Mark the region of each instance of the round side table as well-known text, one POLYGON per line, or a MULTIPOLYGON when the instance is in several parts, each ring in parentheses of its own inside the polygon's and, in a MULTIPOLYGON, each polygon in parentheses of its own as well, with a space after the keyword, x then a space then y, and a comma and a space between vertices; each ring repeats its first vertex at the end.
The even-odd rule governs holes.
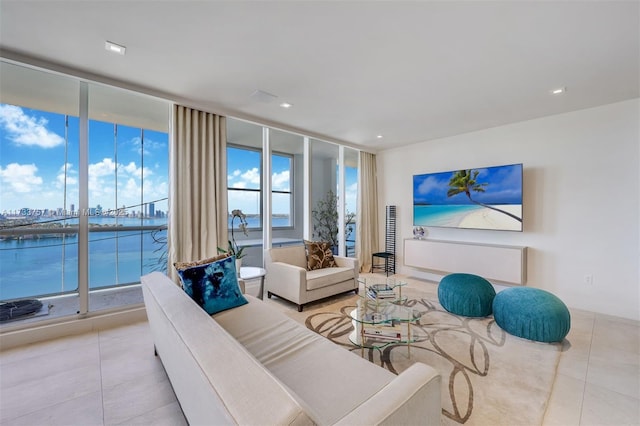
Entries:
POLYGON ((258 295, 258 298, 262 300, 263 299, 264 285, 264 278, 266 274, 266 270, 264 268, 254 267, 240 267, 240 278, 244 280, 248 280, 260 278, 260 287, 258 295))

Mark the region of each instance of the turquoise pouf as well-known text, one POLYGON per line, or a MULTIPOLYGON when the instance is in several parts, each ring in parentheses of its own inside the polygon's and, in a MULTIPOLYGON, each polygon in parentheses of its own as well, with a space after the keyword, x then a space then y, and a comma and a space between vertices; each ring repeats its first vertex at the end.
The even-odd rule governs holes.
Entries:
POLYGON ((527 339, 542 342, 561 342, 570 330, 570 313, 565 304, 556 296, 544 290, 525 287, 515 287, 506 289, 498 293, 493 302, 493 312, 496 323, 507 332, 513 335, 527 339))
POLYGON ((492 314, 492 304, 496 293, 492 285, 485 279, 477 275, 462 273, 454 273, 446 276, 441 280, 438 289, 438 298, 441 305, 449 312, 459 315, 470 317, 484 317, 492 314))

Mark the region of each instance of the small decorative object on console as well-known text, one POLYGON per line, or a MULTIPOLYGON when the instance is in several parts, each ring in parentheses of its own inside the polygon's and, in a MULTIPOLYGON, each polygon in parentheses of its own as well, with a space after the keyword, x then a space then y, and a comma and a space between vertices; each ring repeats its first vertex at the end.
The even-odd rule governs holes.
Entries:
POLYGON ((414 239, 423 239, 425 236, 425 229, 421 226, 417 226, 419 227, 414 227, 413 230, 414 239))

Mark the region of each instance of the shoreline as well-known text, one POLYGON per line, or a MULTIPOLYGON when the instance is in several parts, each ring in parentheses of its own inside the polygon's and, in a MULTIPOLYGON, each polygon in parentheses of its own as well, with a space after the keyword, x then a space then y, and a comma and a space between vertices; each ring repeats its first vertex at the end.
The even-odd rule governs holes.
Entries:
MULTIPOLYGON (((522 223, 514 219, 503 213, 482 206, 480 209, 467 214, 462 218, 458 224, 458 228, 471 229, 508 230, 518 231, 522 231, 522 223)), ((522 205, 505 205, 491 206, 505 211, 522 218, 522 205)))

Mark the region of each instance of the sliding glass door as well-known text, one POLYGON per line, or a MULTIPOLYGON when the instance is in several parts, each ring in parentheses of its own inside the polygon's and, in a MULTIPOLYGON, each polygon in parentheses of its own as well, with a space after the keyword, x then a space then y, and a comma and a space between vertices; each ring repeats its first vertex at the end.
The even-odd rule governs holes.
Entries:
POLYGON ((139 283, 139 276, 152 270, 166 271, 166 229, 168 185, 168 134, 169 106, 167 102, 107 86, 81 82, 73 78, 2 61, 0 87, 3 102, 0 106, 1 145, 0 174, 2 189, 0 197, 0 299, 5 303, 37 298, 43 301, 42 319, 104 309, 120 308, 124 305, 142 303, 139 288, 126 298, 122 292, 125 286, 139 283), (88 204, 81 207, 81 187, 87 188, 88 204), (87 103, 80 102, 83 83, 87 89, 87 103), (88 232, 88 244, 83 246, 79 234, 88 232), (122 288, 119 294, 104 290, 122 288), (89 137, 81 135, 85 127, 89 137), (78 303, 84 298, 89 304, 78 303), (83 278, 82 269, 89 272, 83 278))

